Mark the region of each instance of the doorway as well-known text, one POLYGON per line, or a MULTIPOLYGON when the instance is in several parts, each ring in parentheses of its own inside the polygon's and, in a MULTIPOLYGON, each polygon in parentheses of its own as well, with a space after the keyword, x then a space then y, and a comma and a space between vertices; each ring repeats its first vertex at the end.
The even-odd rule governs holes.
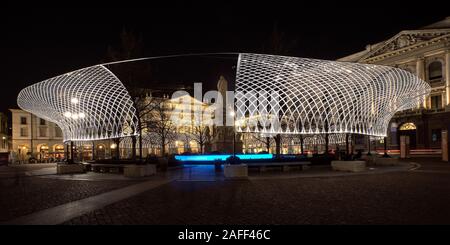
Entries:
POLYGON ((397 142, 400 142, 400 136, 404 135, 405 136, 409 136, 410 144, 410 149, 416 149, 416 141, 417 129, 415 124, 411 122, 409 122, 402 124, 399 128, 399 132, 397 142))

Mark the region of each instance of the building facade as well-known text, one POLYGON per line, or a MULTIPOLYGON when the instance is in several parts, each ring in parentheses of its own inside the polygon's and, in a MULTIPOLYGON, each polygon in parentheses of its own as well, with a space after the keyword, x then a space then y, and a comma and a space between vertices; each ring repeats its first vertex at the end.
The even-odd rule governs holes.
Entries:
POLYGON ((6 114, 1 112, 0 113, 0 161, 0 165, 9 163, 8 162, 9 158, 10 138, 8 132, 9 132, 8 127, 8 118, 6 114))
MULTIPOLYGON (((208 103, 204 103, 187 94, 180 97, 170 98, 168 94, 164 94, 157 96, 149 92, 142 103, 150 105, 147 113, 143 111, 142 121, 147 123, 142 131, 143 143, 143 157, 150 155, 162 155, 162 146, 160 139, 161 133, 165 134, 167 141, 164 152, 168 154, 179 154, 187 152, 194 153, 206 152, 210 150, 211 135, 213 131, 213 127, 209 125, 203 125, 203 121, 196 121, 195 113, 199 112, 203 112, 207 111, 208 103), (155 109, 155 106, 162 107, 162 110, 155 109), (160 130, 167 131, 162 133, 160 130)), ((121 155, 126 158, 131 158, 132 141, 130 137, 122 138, 120 143, 121 155)))
POLYGON ((10 160, 11 162, 21 161, 25 162, 32 158, 36 159, 36 161, 55 161, 59 159, 63 159, 65 150, 63 142, 63 137, 61 129, 56 124, 49 122, 30 113, 19 109, 10 109, 12 117, 11 155, 10 160))
POLYGON ((354 62, 381 65, 391 66, 400 68, 415 74, 423 80, 429 83, 432 88, 431 94, 425 98, 425 103, 418 104, 416 108, 400 112, 395 115, 389 124, 387 142, 390 149, 399 149, 399 139, 401 135, 408 135, 410 138, 410 145, 411 149, 439 149, 441 146, 441 133, 443 129, 447 129, 450 122, 450 16, 443 20, 424 27, 417 30, 404 30, 387 40, 374 44, 367 45, 365 50, 339 59, 337 61, 354 62))
POLYGON ((9 142, 10 140, 8 134, 8 118, 5 113, 0 113, 0 141, 1 139, 0 146, 0 153, 8 153, 9 151, 9 142))

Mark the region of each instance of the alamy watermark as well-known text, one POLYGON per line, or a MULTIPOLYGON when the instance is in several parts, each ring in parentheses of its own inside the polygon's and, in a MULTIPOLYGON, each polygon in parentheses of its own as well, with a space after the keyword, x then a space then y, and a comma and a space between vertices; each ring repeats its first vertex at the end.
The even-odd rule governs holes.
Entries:
POLYGON ((172 94, 171 100, 175 105, 171 115, 171 120, 178 126, 202 125, 203 126, 224 126, 245 127, 252 128, 257 127, 266 129, 277 130, 280 125, 278 114, 280 110, 279 96, 278 92, 254 91, 245 92, 241 91, 223 91, 211 90, 203 94, 202 87, 202 83, 194 83, 194 100, 187 91, 181 90, 177 91, 172 94))

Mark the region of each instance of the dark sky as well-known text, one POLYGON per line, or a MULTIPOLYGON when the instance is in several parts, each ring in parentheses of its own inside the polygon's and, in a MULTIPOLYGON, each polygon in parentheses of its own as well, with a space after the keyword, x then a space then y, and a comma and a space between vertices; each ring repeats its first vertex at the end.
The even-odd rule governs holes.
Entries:
MULTIPOLYGON (((405 29, 414 29, 440 20, 450 13, 443 8, 429 8, 423 7, 415 9, 395 8, 375 8, 364 6, 354 6, 350 9, 346 6, 342 8, 335 6, 328 8, 320 7, 296 8, 289 6, 275 7, 271 5, 254 8, 230 5, 205 8, 195 6, 175 4, 169 8, 124 8, 106 9, 91 8, 29 9, 8 8, 2 9, 0 50, 2 66, 1 82, 3 91, 0 100, 0 110, 7 112, 7 108, 16 107, 16 96, 23 87, 59 74, 98 63, 105 59, 108 45, 118 46, 119 35, 123 27, 143 35, 146 56, 202 52, 264 52, 263 45, 269 41, 275 23, 288 41, 297 40, 296 44, 286 55, 325 59, 335 59, 364 49, 366 44, 379 42, 405 29)), ((207 74, 200 79, 215 80, 223 67, 216 70, 207 68, 197 72, 207 74)), ((183 75, 183 68, 174 67, 171 73, 183 75)), ((186 76, 183 82, 192 82, 193 78, 186 76)))

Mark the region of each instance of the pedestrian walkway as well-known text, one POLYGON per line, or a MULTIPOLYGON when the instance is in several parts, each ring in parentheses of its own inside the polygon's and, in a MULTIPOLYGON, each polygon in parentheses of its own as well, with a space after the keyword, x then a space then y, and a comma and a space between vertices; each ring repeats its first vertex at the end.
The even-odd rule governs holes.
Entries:
POLYGON ((89 212, 130 197, 155 188, 173 181, 171 178, 161 178, 157 180, 151 180, 119 189, 104 193, 94 196, 76 201, 71 202, 51 208, 47 209, 9 221, 3 222, 3 224, 22 225, 54 225, 59 224, 89 212))
MULTIPOLYGON (((164 173, 160 173, 155 176, 146 177, 144 182, 136 184, 83 199, 71 202, 47 209, 28 215, 4 222, 4 224, 26 224, 49 225, 60 224, 79 216, 131 197, 167 184, 173 181, 182 182, 192 182, 219 181, 224 180, 222 172, 216 172, 213 165, 187 165, 180 168, 174 169, 164 173)), ((255 181, 267 179, 287 179, 317 177, 332 177, 356 175, 373 174, 400 171, 405 171, 411 169, 414 165, 410 163, 403 163, 398 166, 392 167, 370 168, 366 171, 358 173, 351 173, 331 171, 329 167, 313 167, 312 169, 305 171, 287 173, 277 171, 265 173, 253 173, 249 178, 250 181, 255 181)), ((42 178, 59 178, 67 180, 89 180, 120 179, 122 180, 127 178, 117 174, 108 174, 90 173, 75 175, 66 175, 46 174, 54 170, 46 168, 27 173, 32 176, 38 176, 42 178)))

